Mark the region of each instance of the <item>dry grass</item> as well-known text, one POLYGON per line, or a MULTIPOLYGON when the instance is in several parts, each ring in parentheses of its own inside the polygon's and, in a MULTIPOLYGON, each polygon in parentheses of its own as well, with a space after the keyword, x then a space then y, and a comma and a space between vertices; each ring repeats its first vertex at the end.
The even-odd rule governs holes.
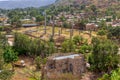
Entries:
MULTIPOLYGON (((44 36, 46 40, 48 38, 49 38, 52 33, 52 27, 48 26, 47 27, 47 31, 46 29, 47 34, 44 35, 44 26, 40 26, 36 27, 32 27, 24 28, 20 28, 17 30, 13 30, 13 32, 17 32, 24 33, 26 31, 32 30, 36 30, 36 32, 31 32, 30 35, 32 35, 36 37, 44 36)), ((89 32, 85 31, 83 31, 79 33, 79 30, 75 30, 74 28, 73 33, 73 37, 79 35, 86 39, 89 39, 89 42, 91 38, 90 37, 89 32)), ((63 28, 62 30, 62 34, 59 34, 65 36, 65 38, 69 39, 70 37, 70 29, 63 28)), ((61 29, 60 27, 55 27, 55 37, 59 35, 58 34, 61 29)), ((96 32, 92 32, 92 36, 96 36, 96 32)))
POLYGON ((81 80, 82 77, 73 75, 70 73, 64 73, 66 74, 62 74, 59 76, 55 76, 57 75, 51 76, 53 77, 45 80, 81 80))

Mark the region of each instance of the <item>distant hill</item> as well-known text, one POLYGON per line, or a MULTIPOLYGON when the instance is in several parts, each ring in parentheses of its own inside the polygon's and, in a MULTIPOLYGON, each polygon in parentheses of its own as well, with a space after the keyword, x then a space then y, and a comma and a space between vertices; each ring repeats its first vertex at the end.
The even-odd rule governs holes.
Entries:
POLYGON ((4 0, 6 1, 2 0, 4 1, 0 1, 0 8, 5 9, 9 9, 20 8, 33 7, 38 7, 45 6, 51 4, 55 2, 55 0, 4 0))
POLYGON ((5 9, 10 9, 19 8, 34 7, 38 7, 45 6, 51 4, 55 2, 55 4, 60 6, 69 5, 75 4, 80 5, 86 5, 86 6, 94 4, 95 5, 99 7, 103 6, 101 7, 107 7, 114 4, 118 4, 119 1, 120 3, 120 0, 0 0, 0 8, 5 9))
POLYGON ((102 8, 107 7, 108 7, 112 5, 116 5, 120 4, 120 0, 56 0, 56 5, 62 6, 67 5, 73 5, 73 4, 77 5, 75 4, 79 5, 83 5, 83 4, 87 6, 92 5, 94 5, 101 8, 104 7, 102 8))

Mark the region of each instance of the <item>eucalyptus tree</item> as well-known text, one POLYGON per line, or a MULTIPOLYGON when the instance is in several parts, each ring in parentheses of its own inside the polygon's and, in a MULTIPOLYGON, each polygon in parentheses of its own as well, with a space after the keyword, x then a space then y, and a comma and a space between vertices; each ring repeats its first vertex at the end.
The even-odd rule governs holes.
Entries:
POLYGON ((43 13, 44 17, 44 21, 45 19, 44 24, 44 34, 46 34, 46 30, 47 22, 46 24, 47 20, 46 17, 47 19, 46 9, 43 13))

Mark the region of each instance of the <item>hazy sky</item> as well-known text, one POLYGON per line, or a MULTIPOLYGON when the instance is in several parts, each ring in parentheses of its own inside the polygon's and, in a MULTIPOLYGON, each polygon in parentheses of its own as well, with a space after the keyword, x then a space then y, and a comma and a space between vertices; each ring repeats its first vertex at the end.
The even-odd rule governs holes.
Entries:
POLYGON ((0 8, 6 9, 19 8, 32 7, 39 7, 48 5, 53 3, 57 0, 0 0, 0 8))
MULTIPOLYGON (((23 0, 0 0, 1 1, 25 1, 23 0)), ((47 0, 38 0, 41 1, 49 1, 47 0)), ((25 0, 28 1, 32 1, 30 0, 25 0)), ((32 0, 35 1, 39 1, 37 0, 32 0)), ((56 0, 52 0, 54 1, 56 0)))

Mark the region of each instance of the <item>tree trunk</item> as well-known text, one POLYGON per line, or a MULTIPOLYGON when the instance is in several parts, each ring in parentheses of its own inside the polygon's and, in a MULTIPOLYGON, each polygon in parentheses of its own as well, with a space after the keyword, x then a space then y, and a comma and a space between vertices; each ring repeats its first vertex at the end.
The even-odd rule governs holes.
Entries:
POLYGON ((14 67, 15 67, 14 63, 13 62, 11 63, 12 67, 12 71, 15 71, 14 67))
POLYGON ((44 80, 44 65, 42 65, 41 70, 41 80, 44 80))
POLYGON ((61 33, 62 35, 63 26, 62 24, 61 29, 61 33))

